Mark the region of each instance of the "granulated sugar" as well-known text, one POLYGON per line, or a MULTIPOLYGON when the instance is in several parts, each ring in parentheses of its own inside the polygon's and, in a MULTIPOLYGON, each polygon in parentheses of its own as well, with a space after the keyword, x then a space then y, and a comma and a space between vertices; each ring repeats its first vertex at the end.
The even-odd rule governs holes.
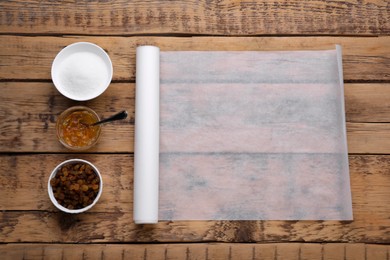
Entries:
POLYGON ((64 94, 74 97, 75 99, 84 100, 95 97, 97 93, 99 94, 103 92, 106 86, 109 75, 107 67, 103 59, 94 53, 86 52, 77 52, 68 56, 60 65, 59 83, 64 86, 64 94))

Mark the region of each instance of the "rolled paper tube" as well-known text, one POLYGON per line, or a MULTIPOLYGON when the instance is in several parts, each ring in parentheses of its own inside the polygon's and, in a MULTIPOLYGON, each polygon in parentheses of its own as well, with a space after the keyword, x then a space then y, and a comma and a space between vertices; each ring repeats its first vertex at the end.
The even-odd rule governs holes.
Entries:
POLYGON ((136 51, 136 95, 135 126, 134 173, 134 201, 133 216, 135 224, 152 224, 158 222, 159 178, 159 92, 160 70, 160 51, 158 47, 152 46, 139 46, 136 51))

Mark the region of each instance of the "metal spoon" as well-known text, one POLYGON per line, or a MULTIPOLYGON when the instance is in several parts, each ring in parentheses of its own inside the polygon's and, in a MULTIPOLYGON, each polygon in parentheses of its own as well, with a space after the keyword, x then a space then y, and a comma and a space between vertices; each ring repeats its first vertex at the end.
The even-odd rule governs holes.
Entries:
POLYGON ((88 126, 94 126, 105 123, 113 121, 120 120, 127 118, 128 114, 127 111, 124 110, 110 117, 100 121, 96 122, 92 124, 88 124, 88 126))

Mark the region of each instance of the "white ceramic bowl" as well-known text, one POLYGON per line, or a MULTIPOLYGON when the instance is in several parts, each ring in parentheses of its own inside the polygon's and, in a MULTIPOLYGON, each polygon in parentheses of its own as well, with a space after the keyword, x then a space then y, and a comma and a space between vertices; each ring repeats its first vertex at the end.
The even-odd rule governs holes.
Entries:
POLYGON ((93 164, 88 161, 81 159, 71 159, 63 162, 56 166, 52 172, 49 178, 48 183, 48 193, 51 200, 54 205, 60 210, 67 213, 73 213, 73 214, 87 211, 95 205, 99 199, 102 193, 103 187, 103 181, 101 175, 99 171, 93 164), (56 176, 58 170, 63 166, 69 164, 73 164, 77 163, 84 163, 90 165, 94 171, 97 175, 100 181, 99 186, 99 190, 97 195, 93 202, 87 206, 83 208, 79 209, 69 209, 59 204, 54 195, 50 180, 56 176))
POLYGON ((78 42, 67 46, 57 54, 52 64, 51 73, 53 83, 59 92, 68 98, 79 101, 86 101, 97 97, 103 93, 108 87, 111 81, 113 73, 112 63, 107 53, 100 46, 87 42, 78 42))

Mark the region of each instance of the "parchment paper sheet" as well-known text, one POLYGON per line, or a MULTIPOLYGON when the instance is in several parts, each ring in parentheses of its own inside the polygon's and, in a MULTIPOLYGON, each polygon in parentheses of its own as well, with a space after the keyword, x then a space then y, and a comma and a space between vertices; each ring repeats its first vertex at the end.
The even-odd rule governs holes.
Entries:
POLYGON ((352 220, 352 210, 346 139, 341 57, 341 49, 337 46, 335 50, 315 51, 247 52, 198 51, 160 52, 160 108, 159 179, 159 220, 352 220))

